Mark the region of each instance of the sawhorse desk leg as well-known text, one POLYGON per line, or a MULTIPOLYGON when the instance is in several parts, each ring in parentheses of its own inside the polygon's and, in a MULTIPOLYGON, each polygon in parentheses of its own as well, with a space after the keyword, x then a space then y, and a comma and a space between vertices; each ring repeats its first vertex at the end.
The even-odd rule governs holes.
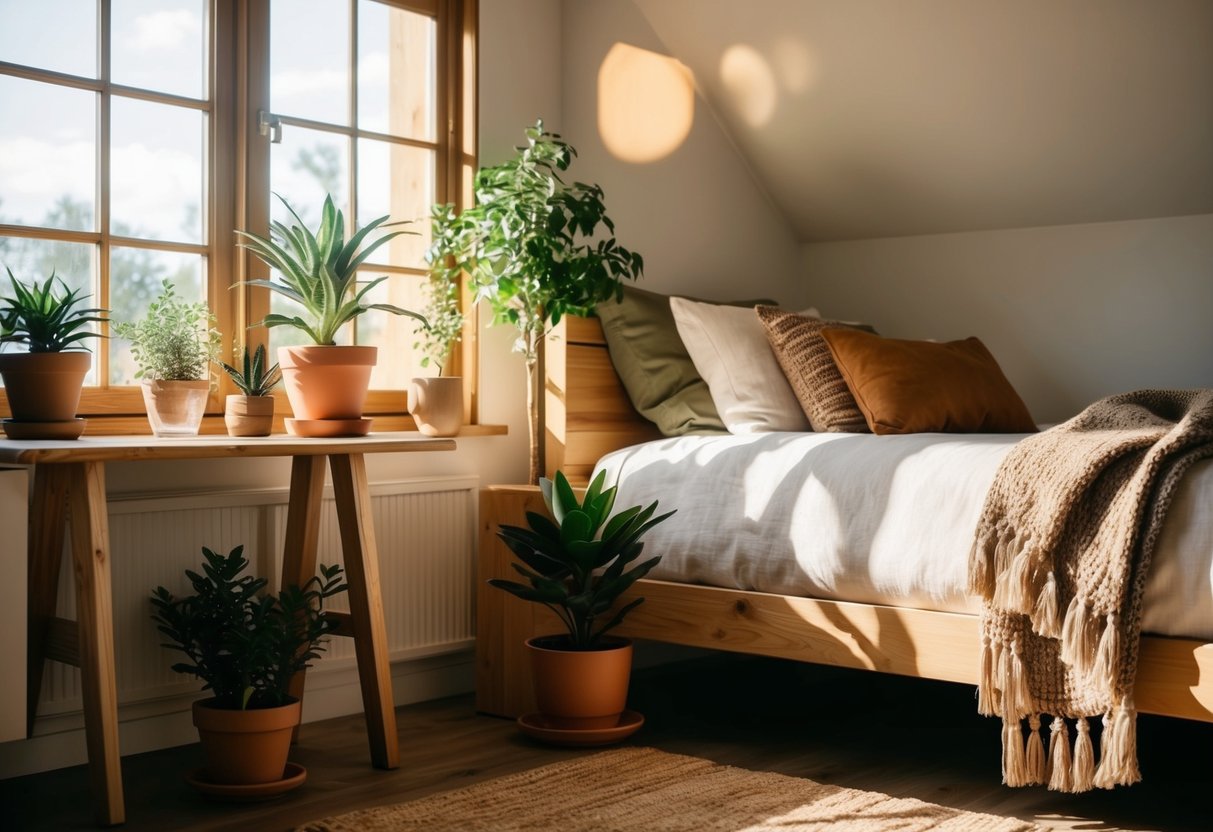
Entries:
MULTIPOLYGON (((386 627, 381 594, 377 551, 373 526, 373 516, 364 458, 362 454, 336 454, 328 456, 349 590, 351 632, 341 631, 354 638, 372 762, 377 768, 394 769, 399 765, 399 754, 386 627)), ((316 574, 320 500, 323 492, 325 457, 294 457, 293 462, 283 565, 282 584, 301 584, 316 574)), ((300 671, 292 681, 290 695, 302 698, 306 675, 300 671)))
POLYGON ((32 733, 44 663, 48 657, 80 668, 90 781, 96 820, 103 825, 121 824, 125 819, 120 759, 113 633, 111 559, 103 463, 42 464, 37 467, 30 518, 29 582, 30 586, 27 729, 32 733), (64 509, 70 514, 71 549, 76 581, 77 619, 73 622, 55 617, 55 603, 62 550, 64 509))

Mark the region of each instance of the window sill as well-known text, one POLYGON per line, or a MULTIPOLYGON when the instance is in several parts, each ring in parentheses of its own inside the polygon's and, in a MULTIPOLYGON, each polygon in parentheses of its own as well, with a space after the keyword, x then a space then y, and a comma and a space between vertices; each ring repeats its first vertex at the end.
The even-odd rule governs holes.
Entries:
MULTIPOLYGON (((118 435, 151 435, 151 428, 145 415, 131 416, 88 416, 85 436, 118 435)), ((367 414, 374 420, 373 429, 377 431, 416 431, 416 425, 412 417, 406 414, 367 414)), ((472 424, 462 426, 457 437, 506 435, 509 431, 506 425, 472 424)), ((199 433, 203 435, 221 435, 227 433, 222 413, 204 416, 199 433)), ((273 433, 285 433, 284 417, 280 414, 275 416, 273 433)))

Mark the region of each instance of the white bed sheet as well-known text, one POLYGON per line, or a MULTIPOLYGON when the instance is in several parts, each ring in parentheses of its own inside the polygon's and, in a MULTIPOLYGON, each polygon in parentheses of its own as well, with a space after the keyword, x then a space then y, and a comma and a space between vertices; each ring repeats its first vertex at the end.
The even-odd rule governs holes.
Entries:
MULTIPOLYGON (((645 555, 663 555, 651 578, 784 594, 945 611, 978 612, 980 603, 966 592, 967 559, 984 498, 1003 457, 1023 435, 920 434, 904 436, 808 433, 768 433, 748 435, 689 436, 646 443, 609 454, 598 464, 619 487, 616 508, 660 500, 662 510, 677 509, 677 514, 646 535, 645 555)), ((1144 629, 1148 632, 1213 640, 1213 459, 1197 463, 1184 478, 1166 520, 1146 588, 1144 629)))

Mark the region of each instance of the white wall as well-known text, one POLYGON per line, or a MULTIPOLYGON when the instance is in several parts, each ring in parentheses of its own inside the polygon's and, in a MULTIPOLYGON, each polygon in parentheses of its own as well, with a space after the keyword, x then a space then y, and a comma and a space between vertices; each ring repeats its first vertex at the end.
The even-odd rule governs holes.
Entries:
POLYGON ((711 298, 769 295, 791 305, 801 304, 805 290, 795 278, 800 269, 798 247, 787 222, 760 186, 702 96, 696 96, 693 126, 684 143, 669 156, 651 163, 634 163, 618 160, 605 147, 598 131, 598 71, 609 49, 618 42, 667 55, 667 50, 632 0, 596 0, 564 3, 562 28, 563 134, 580 152, 570 172, 578 180, 598 183, 605 189, 607 210, 615 221, 619 243, 640 252, 646 260, 645 274, 638 285, 655 291, 680 292, 711 298))
MULTIPOLYGON (((482 0, 480 7, 479 156, 481 164, 495 164, 510 156, 515 146, 525 143, 525 128, 542 117, 549 129, 559 131, 562 122, 561 101, 561 0, 482 0)), ((482 313, 480 343, 480 421, 508 425, 508 437, 494 437, 491 445, 477 450, 475 463, 484 484, 526 481, 529 454, 526 399, 526 370, 519 356, 511 350, 517 332, 509 325, 487 326, 488 314, 482 313)))
POLYGON ((1038 420, 1051 422, 1067 418, 1101 396, 1143 387, 1213 387, 1213 213, 1186 217, 813 244, 803 246, 805 282, 811 287, 809 299, 829 315, 872 322, 884 336, 949 339, 976 335, 985 341, 1038 420))

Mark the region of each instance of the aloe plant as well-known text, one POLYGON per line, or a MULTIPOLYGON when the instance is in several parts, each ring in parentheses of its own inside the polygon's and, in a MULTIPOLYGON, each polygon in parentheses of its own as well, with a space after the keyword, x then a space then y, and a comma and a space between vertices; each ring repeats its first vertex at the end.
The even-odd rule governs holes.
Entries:
POLYGON ((565 476, 558 470, 554 481, 543 477, 539 484, 551 518, 536 512, 526 512, 529 528, 501 525, 497 535, 522 563, 510 564, 528 583, 492 578, 489 583, 524 600, 540 603, 552 610, 567 627, 571 650, 593 650, 604 633, 619 625, 627 614, 645 600, 638 597, 611 613, 617 599, 661 560, 658 555, 627 569, 641 555, 644 544, 639 540, 647 531, 670 517, 674 511, 655 516, 657 501, 645 507, 633 506, 611 516, 618 487, 604 488, 605 470, 594 478, 580 503, 565 476))
POLYGON ((82 342, 87 339, 101 337, 98 332, 86 328, 90 323, 105 323, 108 310, 99 308, 78 308, 88 296, 75 289, 71 289, 54 273, 41 285, 35 280, 28 286, 16 279, 11 270, 5 266, 12 287, 13 297, 0 298, 0 343, 25 343, 31 353, 47 353, 87 349, 82 342), (56 282, 62 291, 56 292, 56 282))
POLYGON ((402 223, 386 223, 388 216, 376 218, 361 228, 347 242, 343 214, 335 208, 331 196, 326 196, 318 229, 311 232, 287 201, 278 196, 295 221, 290 226, 278 221, 271 221, 271 235, 268 239, 246 231, 236 231, 244 239, 238 243, 281 274, 281 279, 259 279, 246 282, 251 285, 265 287, 299 304, 307 317, 270 313, 259 324, 267 327, 288 326, 301 330, 318 345, 333 345, 340 328, 360 315, 373 309, 414 318, 425 324, 424 315, 390 304, 367 302, 368 294, 388 276, 382 276, 360 285, 356 278, 358 268, 379 248, 394 237, 413 232, 395 231, 371 239, 371 234, 382 227, 402 223))
POLYGON ((267 396, 281 379, 281 371, 277 362, 268 368, 265 345, 259 345, 252 353, 246 348, 243 352, 243 369, 220 361, 221 366, 244 396, 260 397, 267 396))

